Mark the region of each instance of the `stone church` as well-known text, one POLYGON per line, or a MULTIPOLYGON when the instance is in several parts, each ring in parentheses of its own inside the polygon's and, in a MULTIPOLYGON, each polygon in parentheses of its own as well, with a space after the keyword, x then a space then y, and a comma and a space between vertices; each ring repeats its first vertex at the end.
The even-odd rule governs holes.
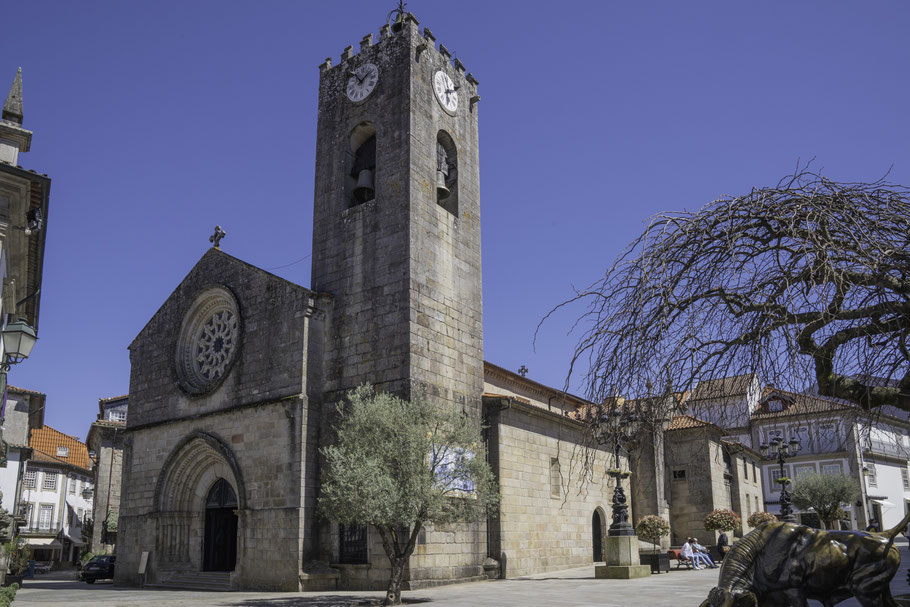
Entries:
POLYGON ((296 285, 220 251, 217 233, 209 249, 130 344, 131 373, 117 550, 117 581, 246 589, 304 590, 385 588, 389 568, 377 534, 367 527, 337 525, 317 517, 320 445, 325 441, 326 412, 349 390, 365 382, 407 398, 420 395, 487 420, 487 454, 501 485, 500 513, 485 522, 424 529, 406 575, 405 589, 486 577, 511 577, 601 561, 613 490, 602 473, 615 464, 607 453, 597 453, 594 480, 579 492, 568 472, 583 429, 571 416, 585 402, 483 360, 483 343, 478 138, 478 81, 410 14, 362 40, 358 52, 346 47, 337 66, 328 59, 320 66, 311 289, 296 285))

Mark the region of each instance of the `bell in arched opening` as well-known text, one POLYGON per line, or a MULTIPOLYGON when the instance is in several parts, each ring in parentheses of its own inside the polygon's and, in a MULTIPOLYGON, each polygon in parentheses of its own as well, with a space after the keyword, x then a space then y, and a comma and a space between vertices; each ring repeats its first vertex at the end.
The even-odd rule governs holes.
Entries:
POLYGON ((370 169, 364 169, 359 171, 357 183, 352 193, 353 198, 356 203, 362 203, 371 200, 375 197, 373 174, 370 169))

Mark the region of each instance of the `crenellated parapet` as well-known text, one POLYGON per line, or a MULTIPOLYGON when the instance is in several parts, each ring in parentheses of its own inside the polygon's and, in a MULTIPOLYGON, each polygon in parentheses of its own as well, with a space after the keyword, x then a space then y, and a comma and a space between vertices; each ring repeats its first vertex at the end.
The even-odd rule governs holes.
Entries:
POLYGON ((349 45, 342 49, 337 64, 329 56, 319 65, 320 77, 325 83, 342 86, 345 80, 359 67, 367 63, 378 65, 381 73, 384 64, 388 62, 392 55, 397 55, 405 47, 409 47, 412 61, 416 64, 427 62, 439 69, 444 69, 459 88, 459 96, 464 99, 465 105, 472 112, 480 97, 477 93, 478 81, 456 54, 441 43, 437 43, 436 37, 428 27, 424 26, 421 33, 418 19, 411 13, 407 13, 392 24, 386 23, 379 30, 378 42, 372 33, 367 33, 360 41, 357 50, 354 45, 349 45))

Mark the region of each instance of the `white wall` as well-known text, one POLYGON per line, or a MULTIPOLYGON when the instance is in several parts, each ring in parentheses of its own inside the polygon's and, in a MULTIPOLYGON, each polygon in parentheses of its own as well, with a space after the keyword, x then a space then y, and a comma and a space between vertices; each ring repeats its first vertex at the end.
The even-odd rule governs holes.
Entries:
POLYGON ((8 460, 5 468, 0 468, 0 492, 2 492, 2 500, 0 500, 0 507, 6 510, 10 513, 14 513, 14 509, 17 499, 17 481, 21 464, 21 455, 20 450, 12 447, 8 449, 8 460))
MULTIPOLYGON (((890 505, 885 504, 881 505, 882 520, 880 521, 883 529, 890 529, 899 523, 906 513, 905 500, 910 500, 910 492, 904 489, 901 469, 906 468, 906 464, 902 465, 897 463, 873 462, 867 460, 865 465, 869 468, 874 468, 876 475, 876 486, 870 485, 871 478, 866 475, 867 494, 872 498, 884 497, 890 505)), ((872 503, 869 507, 870 517, 872 512, 872 503)))

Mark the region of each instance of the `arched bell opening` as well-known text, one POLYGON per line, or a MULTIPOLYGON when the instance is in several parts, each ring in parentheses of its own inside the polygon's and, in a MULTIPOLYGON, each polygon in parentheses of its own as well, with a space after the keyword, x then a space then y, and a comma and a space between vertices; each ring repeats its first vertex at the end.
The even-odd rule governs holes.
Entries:
POLYGON ((451 136, 445 130, 440 130, 437 135, 436 148, 436 158, 437 158, 435 179, 437 204, 441 206, 457 217, 458 213, 458 166, 457 149, 451 136))
POLYGON ((203 571, 232 571, 236 565, 238 518, 236 512, 238 504, 236 495, 230 484, 224 478, 219 478, 208 492, 205 503, 205 515, 203 549, 203 571))
POLYGON ((376 147, 377 143, 375 126, 369 122, 362 122, 353 129, 349 137, 350 149, 348 157, 348 170, 345 176, 345 186, 346 198, 352 206, 364 203, 375 199, 376 159, 376 147))
POLYGON ((599 506, 592 514, 592 523, 591 527, 592 535, 592 556, 594 562, 601 562, 605 561, 604 554, 604 538, 606 526, 605 514, 599 506))

